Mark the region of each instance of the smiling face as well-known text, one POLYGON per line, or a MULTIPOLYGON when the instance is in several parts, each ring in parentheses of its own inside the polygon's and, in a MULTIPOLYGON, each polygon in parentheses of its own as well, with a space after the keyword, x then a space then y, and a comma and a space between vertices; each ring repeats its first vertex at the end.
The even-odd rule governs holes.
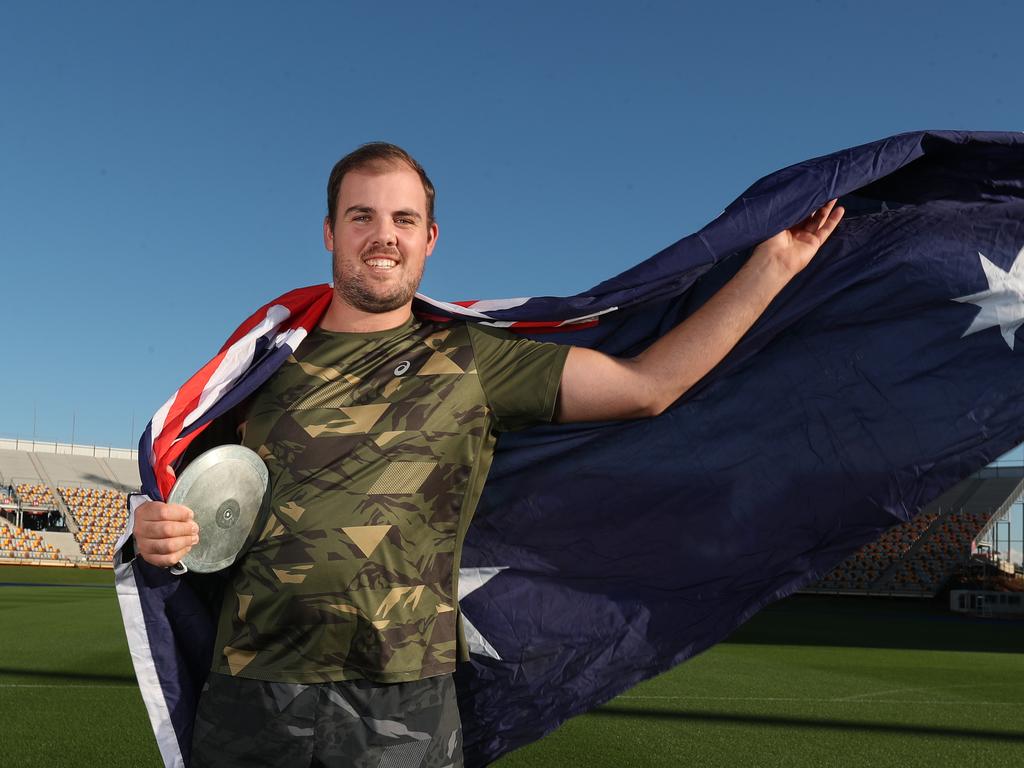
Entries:
POLYGON ((384 167, 352 170, 343 177, 338 193, 336 216, 334 226, 327 217, 324 222, 324 244, 333 253, 334 301, 332 307, 335 315, 348 317, 373 316, 387 328, 393 319, 400 325, 408 316, 412 299, 421 280, 426 259, 432 253, 437 237, 437 224, 428 221, 426 195, 422 181, 416 172, 403 163, 384 167))

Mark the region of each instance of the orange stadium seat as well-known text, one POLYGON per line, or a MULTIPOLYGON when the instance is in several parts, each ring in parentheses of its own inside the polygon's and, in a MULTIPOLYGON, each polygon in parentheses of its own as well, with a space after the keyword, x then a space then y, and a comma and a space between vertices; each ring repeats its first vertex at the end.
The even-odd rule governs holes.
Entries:
POLYGON ((75 538, 83 553, 89 560, 108 562, 112 559, 114 545, 127 519, 126 494, 112 489, 69 487, 63 486, 58 489, 78 527, 75 538))
POLYGON ((935 591, 969 555, 970 545, 988 519, 984 513, 959 513, 940 516, 939 512, 926 512, 907 523, 889 530, 838 565, 815 586, 823 588, 845 590, 893 589, 903 591, 935 591))

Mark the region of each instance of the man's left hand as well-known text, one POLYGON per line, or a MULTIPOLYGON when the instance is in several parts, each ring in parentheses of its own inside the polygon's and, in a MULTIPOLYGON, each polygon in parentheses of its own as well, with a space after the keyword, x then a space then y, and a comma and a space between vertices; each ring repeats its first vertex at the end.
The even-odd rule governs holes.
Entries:
POLYGON ((836 228, 843 216, 844 208, 836 207, 837 199, 832 199, 799 223, 774 235, 757 246, 751 256, 751 260, 763 260, 781 267, 790 275, 794 275, 805 267, 836 228))

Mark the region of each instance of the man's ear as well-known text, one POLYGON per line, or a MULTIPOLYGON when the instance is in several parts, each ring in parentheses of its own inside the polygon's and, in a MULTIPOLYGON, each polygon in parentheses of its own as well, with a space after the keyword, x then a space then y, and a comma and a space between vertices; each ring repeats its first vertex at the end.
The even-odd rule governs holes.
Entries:
POLYGON ((332 253, 334 249, 334 239, 333 230, 329 217, 325 216, 323 224, 323 235, 325 248, 332 253))
POLYGON ((426 256, 429 257, 433 251, 437 241, 439 230, 437 223, 433 221, 428 228, 428 239, 426 251, 426 256))

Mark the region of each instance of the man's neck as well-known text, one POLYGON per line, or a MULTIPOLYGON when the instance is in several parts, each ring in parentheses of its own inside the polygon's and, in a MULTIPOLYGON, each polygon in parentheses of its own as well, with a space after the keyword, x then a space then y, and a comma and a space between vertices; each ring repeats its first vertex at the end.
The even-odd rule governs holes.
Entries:
POLYGON ((411 303, 389 312, 377 313, 366 312, 355 308, 343 301, 335 294, 329 307, 321 321, 319 327, 326 331, 352 333, 363 333, 383 331, 399 327, 409 320, 411 313, 411 303))

